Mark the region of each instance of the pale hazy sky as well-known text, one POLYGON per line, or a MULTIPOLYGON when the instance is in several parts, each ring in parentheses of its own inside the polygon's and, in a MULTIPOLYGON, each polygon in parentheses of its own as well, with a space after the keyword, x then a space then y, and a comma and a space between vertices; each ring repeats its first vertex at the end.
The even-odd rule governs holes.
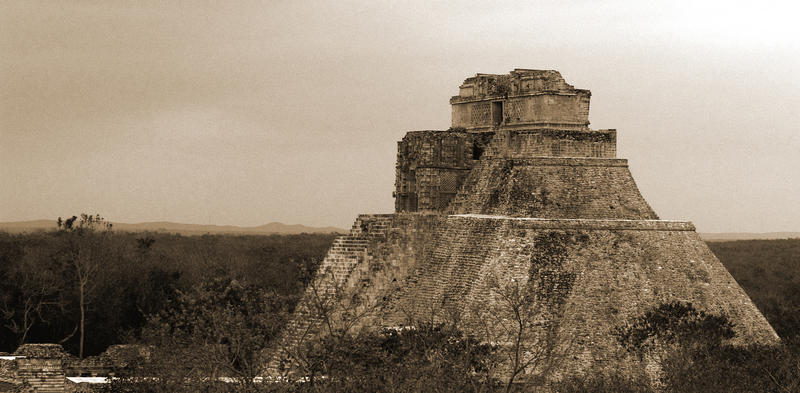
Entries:
POLYGON ((691 219, 701 231, 800 231, 800 27, 796 2, 488 1, 460 2, 404 1, 30 1, 1 0, 0 5, 0 221, 28 220, 97 212, 115 222, 167 221, 207 224, 261 225, 270 221, 348 227, 358 213, 391 212, 396 142, 409 130, 448 128, 450 119, 449 97, 456 94, 461 81, 476 73, 505 73, 515 68, 557 69, 573 86, 592 90, 591 127, 618 129, 619 157, 627 158, 641 192, 663 219, 691 219))

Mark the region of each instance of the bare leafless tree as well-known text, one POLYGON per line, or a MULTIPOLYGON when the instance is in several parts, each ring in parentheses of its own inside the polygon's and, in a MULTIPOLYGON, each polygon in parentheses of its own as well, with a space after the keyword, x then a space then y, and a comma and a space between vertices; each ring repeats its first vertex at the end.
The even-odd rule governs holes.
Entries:
POLYGON ((506 359, 498 365, 498 376, 505 380, 505 391, 510 393, 515 385, 527 381, 533 384, 539 384, 547 380, 570 346, 566 339, 559 335, 560 319, 563 308, 563 291, 569 292, 572 276, 566 273, 544 267, 532 258, 530 265, 519 261, 494 261, 495 266, 489 269, 485 282, 488 292, 485 301, 474 304, 470 312, 473 324, 484 335, 484 339, 501 347, 506 359), (519 380, 522 375, 527 376, 525 381, 519 380), (554 282, 560 283, 560 289, 554 282))
POLYGON ((78 294, 78 301, 80 313, 78 330, 79 334, 79 357, 83 358, 84 351, 85 335, 86 309, 89 301, 89 295, 94 286, 94 280, 100 268, 110 253, 108 240, 113 226, 98 214, 94 216, 83 213, 75 226, 76 216, 64 221, 59 217, 57 224, 60 231, 64 232, 65 245, 62 255, 62 261, 73 271, 78 294))
POLYGON ((14 282, 15 292, 0 298, 0 313, 5 321, 4 326, 17 336, 17 344, 21 345, 27 342, 29 332, 37 323, 49 321, 56 310, 62 310, 66 308, 66 300, 63 293, 63 281, 56 270, 50 263, 51 248, 46 247, 30 247, 19 260, 18 264, 12 264, 7 274, 8 279, 14 282))
MULTIPOLYGON (((295 313, 296 323, 288 325, 295 331, 287 331, 278 349, 289 363, 299 368, 302 374, 313 384, 316 377, 326 372, 324 359, 327 352, 336 352, 338 342, 342 341, 346 335, 353 333, 375 309, 376 302, 360 297, 357 291, 349 289, 335 278, 332 271, 328 269, 321 269, 314 280, 310 281, 304 296, 295 313)), ((284 370, 284 376, 288 376, 291 371, 291 367, 284 370)))

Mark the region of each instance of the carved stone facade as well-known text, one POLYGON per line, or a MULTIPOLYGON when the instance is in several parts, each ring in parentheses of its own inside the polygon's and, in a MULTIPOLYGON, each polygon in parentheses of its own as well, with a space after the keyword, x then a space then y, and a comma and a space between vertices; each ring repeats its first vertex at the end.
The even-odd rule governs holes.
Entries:
POLYGON ((530 127, 569 130, 584 130, 588 128, 589 105, 591 94, 588 90, 577 89, 566 83, 559 72, 551 70, 516 69, 507 75, 482 74, 466 79, 459 89, 459 95, 451 97, 453 127, 461 127, 471 130, 485 130, 500 126, 513 127, 530 127))
POLYGON ((446 131, 423 131, 409 132, 398 144, 395 190, 395 210, 412 212, 421 211, 444 211, 452 198, 456 195, 468 173, 479 160, 492 137, 492 133, 470 133, 458 130, 446 131))
POLYGON ((691 222, 661 221, 639 192, 625 159, 616 158, 616 130, 592 130, 588 128, 589 91, 577 89, 566 83, 557 71, 515 70, 507 75, 478 74, 462 83, 459 95, 451 99, 454 126, 446 131, 409 131, 398 144, 394 214, 359 215, 350 233, 337 238, 273 352, 268 374, 279 375, 295 369, 293 350, 321 331, 317 303, 334 304, 349 315, 363 315, 357 326, 410 326, 421 320, 458 321, 461 328, 482 339, 510 348, 510 342, 486 333, 509 321, 497 285, 517 285, 536 290, 535 319, 526 345, 547 349, 546 369, 528 368, 520 378, 544 383, 565 376, 642 367, 642 361, 621 347, 614 331, 658 304, 676 301, 691 303, 699 310, 725 315, 734 323, 734 344, 773 343, 780 341, 771 326, 697 234, 691 222))
POLYGON ((558 71, 517 69, 506 75, 482 74, 466 79, 460 87, 459 95, 451 98, 453 114, 451 128, 446 131, 423 131, 409 132, 398 144, 395 190, 395 212, 453 211, 448 207, 471 170, 482 159, 523 159, 547 157, 616 158, 616 130, 590 130, 588 118, 590 91, 575 88, 565 82, 558 71))

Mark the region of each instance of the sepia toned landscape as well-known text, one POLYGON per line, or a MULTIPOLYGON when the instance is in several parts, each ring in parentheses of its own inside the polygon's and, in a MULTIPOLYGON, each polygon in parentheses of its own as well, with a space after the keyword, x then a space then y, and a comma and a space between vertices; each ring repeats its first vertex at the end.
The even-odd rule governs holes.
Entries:
MULTIPOLYGON (((86 362, 77 360, 78 340, 74 334, 65 341, 79 321, 72 275, 48 281, 42 299, 59 299, 56 295, 60 290, 63 303, 46 305, 36 310, 47 316, 31 315, 27 334, 9 327, 11 321, 22 327, 24 293, 33 289, 45 269, 56 264, 49 257, 64 245, 64 236, 57 233, 1 235, 3 275, 11 280, 3 284, 4 314, 6 318, 0 351, 13 352, 24 337, 25 342, 62 342, 63 349, 72 355, 66 376, 107 375, 114 364, 130 365, 132 355, 118 344, 170 343, 163 351, 172 355, 155 364, 169 379, 187 376, 193 366, 199 372, 207 372, 215 366, 226 368, 238 353, 216 354, 212 363, 202 357, 186 357, 186 352, 200 351, 204 341, 220 332, 195 332, 196 336, 162 337, 157 329, 162 322, 176 323, 183 313, 207 313, 207 318, 219 317, 228 305, 220 301, 222 294, 212 296, 208 291, 237 287, 242 288, 230 298, 237 299, 231 310, 242 315, 247 309, 241 298, 245 289, 267 292, 265 303, 256 306, 265 311, 260 320, 248 320, 246 335, 264 335, 266 344, 273 339, 302 294, 304 285, 334 239, 335 235, 297 235, 262 237, 218 236, 182 236, 158 234, 115 234, 105 240, 105 247, 120 247, 116 258, 102 261, 105 267, 92 285, 87 323, 86 362), (219 306, 182 310, 180 305, 204 294, 219 306), (123 361, 110 355, 116 352, 123 361)), ((718 351, 691 375, 682 375, 683 383, 695 383, 701 378, 716 387, 706 391, 760 391, 782 391, 771 380, 770 374, 787 384, 798 375, 792 368, 797 360, 797 333, 800 329, 797 258, 800 253, 800 239, 715 242, 708 245, 742 286, 782 338, 786 349, 718 351)), ((622 380, 596 382, 594 386, 579 385, 571 391, 645 391, 622 380)), ((406 377, 442 377, 423 363, 408 366, 406 377)), ((196 383, 178 387, 171 385, 137 391, 174 391, 199 389, 196 383)), ((448 349, 420 342, 419 338, 409 338, 407 345, 443 351, 448 349)), ((429 332, 428 341, 452 334, 446 330, 429 332)), ((382 378, 379 368, 361 378, 382 378)), ((398 364, 374 364, 391 368, 395 375, 398 364)), ((684 385, 677 385, 674 391, 693 391, 684 385)), ((446 377, 462 378, 463 374, 446 377)), ((254 352, 263 347, 253 346, 254 352)), ((9 383, 8 373, 3 382, 9 383)))
POLYGON ((584 391, 685 391, 688 387, 710 391, 792 389, 798 382, 796 284, 794 277, 800 240, 711 242, 760 302, 755 303, 687 222, 661 220, 639 193, 625 160, 616 157, 616 130, 593 130, 588 127, 590 92, 569 86, 557 71, 517 69, 506 75, 482 74, 466 79, 453 98, 453 126, 447 130, 409 132, 398 144, 394 214, 360 214, 347 233, 277 235, 205 234, 196 237, 167 232, 167 224, 155 224, 162 232, 121 230, 97 214, 56 220, 56 229, 3 235, 5 340, 7 384, 17 390, 64 391, 75 388, 118 391, 232 390, 237 391, 425 391, 510 391, 525 390, 584 391))
POLYGON ((796 206, 799 139, 795 65, 799 65, 789 3, 721 7, 713 2, 642 5, 635 2, 498 4, 263 2, 246 0, 232 7, 209 2, 9 2, 0 6, 3 93, 0 103, 0 392, 796 392, 800 387, 800 213, 796 206))

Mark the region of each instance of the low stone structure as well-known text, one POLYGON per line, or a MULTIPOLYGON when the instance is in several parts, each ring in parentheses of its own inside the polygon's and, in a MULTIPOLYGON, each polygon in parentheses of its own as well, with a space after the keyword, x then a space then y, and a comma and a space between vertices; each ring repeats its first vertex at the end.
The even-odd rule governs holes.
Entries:
POLYGON ((9 391, 26 391, 48 393, 58 393, 67 391, 67 382, 64 370, 65 362, 68 356, 59 344, 24 344, 17 349, 14 354, 0 357, 0 382, 4 382, 9 391))
MULTIPOLYGON (((696 233, 691 222, 661 221, 639 192, 624 159, 616 158, 616 130, 591 130, 588 126, 589 91, 572 88, 557 71, 515 70, 507 75, 479 74, 464 81, 458 96, 451 98, 453 121, 449 131, 411 131, 398 143, 394 214, 359 215, 349 234, 336 239, 275 348, 267 372, 281 375, 297 366, 292 352, 320 331, 322 317, 345 323, 348 315, 360 315, 357 326, 409 326, 421 321, 457 320, 463 329, 485 340, 508 346, 509 342, 491 332, 510 321, 504 314, 503 291, 516 285, 535 295, 528 297, 532 321, 527 339, 532 347, 548 348, 545 360, 551 373, 537 366, 526 369, 523 378, 545 382, 566 375, 633 367, 637 361, 620 346, 615 330, 660 304, 677 301, 690 303, 700 310, 727 316, 734 324, 733 344, 776 343, 780 339, 756 307, 696 233), (320 316, 322 302, 329 312, 342 314, 320 316)), ((522 356, 541 356, 529 351, 522 356)))
POLYGON ((139 345, 114 345, 98 356, 79 359, 65 352, 60 344, 23 344, 12 354, 0 355, 0 392, 29 392, 52 393, 90 391, 85 385, 89 383, 104 383, 108 378, 117 376, 150 359, 151 347, 139 345))

